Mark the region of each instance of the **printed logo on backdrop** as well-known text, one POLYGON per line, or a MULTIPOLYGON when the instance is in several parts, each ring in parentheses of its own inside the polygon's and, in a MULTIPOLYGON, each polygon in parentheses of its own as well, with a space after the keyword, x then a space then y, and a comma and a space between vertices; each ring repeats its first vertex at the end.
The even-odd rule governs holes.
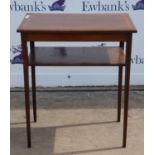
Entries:
POLYGON ((137 55, 134 55, 131 59, 131 63, 134 64, 139 65, 143 65, 144 63, 144 57, 140 57, 142 56, 135 54, 137 55))
POLYGON ((56 11, 54 10, 64 11, 65 7, 64 2, 65 4, 65 0, 59 0, 55 2, 51 5, 52 6, 48 5, 50 11, 56 11))
POLYGON ((22 52, 21 45, 16 45, 18 46, 12 46, 10 50, 11 52, 10 60, 11 64, 22 64, 23 62, 21 52, 22 52))
POLYGON ((132 5, 133 10, 144 10, 144 0, 140 0, 134 5, 132 5))
POLYGON ((115 0, 111 1, 89 1, 87 0, 82 2, 83 6, 83 11, 91 12, 92 11, 99 11, 110 12, 114 12, 118 11, 122 12, 127 11, 130 9, 130 3, 129 5, 128 1, 124 1, 118 0, 120 1, 115 0))
POLYGON ((16 0, 12 0, 10 4, 10 9, 11 11, 20 12, 42 12, 57 11, 64 11, 66 6, 65 5, 65 0, 57 0, 53 2, 52 0, 50 4, 48 4, 44 1, 34 1, 26 2, 26 4, 16 0))
POLYGON ((83 1, 82 2, 82 11, 87 12, 96 12, 94 11, 99 12, 126 12, 132 10, 144 10, 144 0, 137 0, 137 2, 131 3, 131 1, 123 0, 104 0, 106 1, 100 0, 96 1, 90 0, 85 0, 83 1))

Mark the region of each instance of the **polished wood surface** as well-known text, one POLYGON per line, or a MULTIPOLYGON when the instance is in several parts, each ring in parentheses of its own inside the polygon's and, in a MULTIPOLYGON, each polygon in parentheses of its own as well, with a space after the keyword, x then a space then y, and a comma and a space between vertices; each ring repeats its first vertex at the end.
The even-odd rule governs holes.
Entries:
POLYGON ((17 31, 20 32, 76 32, 74 31, 81 32, 131 32, 136 32, 136 29, 131 20, 128 14, 124 13, 119 14, 119 13, 111 14, 113 13, 105 14, 36 14, 32 13, 26 15, 23 20, 17 31))
POLYGON ((116 47, 36 47, 35 50, 35 56, 34 63, 31 55, 30 56, 30 64, 34 64, 38 66, 84 66, 110 66, 125 65, 125 56, 123 52, 122 48, 116 47))

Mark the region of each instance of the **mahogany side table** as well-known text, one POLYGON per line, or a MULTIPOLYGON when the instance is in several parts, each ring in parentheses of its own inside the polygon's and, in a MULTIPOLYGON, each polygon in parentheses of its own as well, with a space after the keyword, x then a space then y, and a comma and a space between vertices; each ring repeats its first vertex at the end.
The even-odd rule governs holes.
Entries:
POLYGON ((119 68, 118 93, 118 114, 117 118, 120 122, 121 104, 122 78, 122 71, 123 65, 125 68, 125 84, 124 107, 123 140, 122 146, 126 148, 127 136, 128 112, 129 94, 130 68, 131 64, 130 63, 132 47, 132 34, 137 31, 128 14, 123 13, 119 14, 110 14, 112 13, 104 14, 35 14, 26 14, 22 22, 17 30, 21 35, 22 52, 23 62, 24 79, 25 101, 26 118, 27 136, 27 145, 30 149, 31 145, 31 136, 30 113, 29 88, 29 66, 31 66, 32 78, 32 89, 33 103, 34 121, 37 122, 36 103, 36 95, 35 72, 35 66, 102 66, 116 66, 119 68), (57 41, 61 42, 66 41, 81 41, 79 42, 92 41, 119 42, 118 47, 54 47, 35 47, 35 42, 41 41, 43 42, 48 41, 57 41), (30 43, 30 56, 28 56, 28 43, 30 43))

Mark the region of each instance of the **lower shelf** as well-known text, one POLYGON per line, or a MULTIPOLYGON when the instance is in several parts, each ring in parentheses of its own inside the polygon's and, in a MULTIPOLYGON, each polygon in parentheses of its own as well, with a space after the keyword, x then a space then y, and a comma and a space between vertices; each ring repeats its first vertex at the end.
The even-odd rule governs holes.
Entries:
POLYGON ((29 65, 31 65, 33 64, 37 66, 112 66, 125 65, 125 57, 124 53, 122 49, 118 47, 35 47, 35 52, 34 61, 31 53, 29 56, 29 65))

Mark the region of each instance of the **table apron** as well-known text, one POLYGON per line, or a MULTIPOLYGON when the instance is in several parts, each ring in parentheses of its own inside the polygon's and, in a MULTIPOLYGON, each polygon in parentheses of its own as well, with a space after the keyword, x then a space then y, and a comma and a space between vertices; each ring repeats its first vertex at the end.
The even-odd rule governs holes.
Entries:
POLYGON ((22 33, 22 38, 23 36, 26 41, 113 41, 111 42, 118 41, 127 41, 129 36, 131 33, 100 33, 101 34, 96 33, 90 34, 92 33, 22 33))

